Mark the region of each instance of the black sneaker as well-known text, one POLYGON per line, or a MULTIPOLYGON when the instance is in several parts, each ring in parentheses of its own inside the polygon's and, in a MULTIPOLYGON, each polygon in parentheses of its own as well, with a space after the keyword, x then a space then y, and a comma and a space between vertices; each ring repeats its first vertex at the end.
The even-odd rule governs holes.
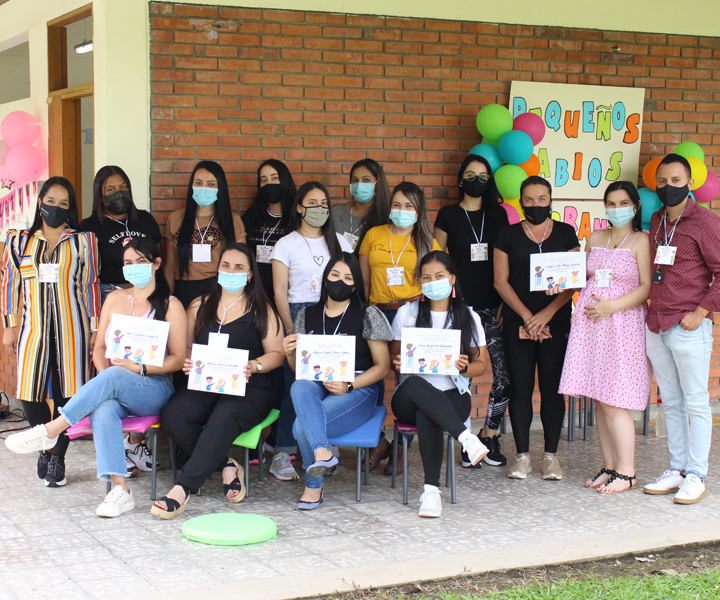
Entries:
POLYGON ((45 479, 48 471, 48 465, 50 461, 51 454, 47 451, 40 451, 37 464, 37 474, 40 479, 45 479))
POLYGON ((463 450, 461 454, 461 467, 463 468, 472 469, 470 468, 478 469, 482 469, 482 461, 480 461, 474 466, 470 460, 468 453, 463 450))
POLYGON ((58 487, 66 485, 67 481, 65 477, 65 468, 64 457, 56 455, 51 455, 47 473, 45 480, 45 485, 48 487, 58 487))
POLYGON ((507 459, 501 452, 501 448, 499 442, 500 435, 499 434, 492 437, 485 437, 479 436, 481 441, 490 451, 483 459, 488 465, 495 466, 507 465, 507 459))

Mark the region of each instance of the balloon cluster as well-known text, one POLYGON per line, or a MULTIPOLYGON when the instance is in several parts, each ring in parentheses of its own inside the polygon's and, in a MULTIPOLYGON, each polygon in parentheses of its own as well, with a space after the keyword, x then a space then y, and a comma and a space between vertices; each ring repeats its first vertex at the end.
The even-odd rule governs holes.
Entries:
POLYGON ((523 113, 513 119, 509 109, 499 104, 490 104, 483 107, 478 113, 476 122, 479 133, 483 136, 483 142, 470 149, 470 154, 478 155, 486 159, 491 166, 498 190, 504 200, 503 206, 507 212, 511 224, 519 222, 522 212, 519 201, 521 184, 528 176, 539 175, 541 166, 537 155, 533 153, 534 146, 541 142, 545 134, 545 124, 540 116, 530 113, 523 113))
POLYGON ((40 131, 39 125, 34 117, 25 111, 15 111, 8 114, 2 121, 0 125, 0 184, 9 189, 17 189, 37 180, 41 177, 47 167, 47 160, 44 152, 33 145, 38 138, 40 131))
MULTIPOLYGON (((703 149, 696 142, 682 142, 674 148, 673 153, 683 156, 691 166, 691 177, 695 183, 691 192, 697 202, 706 208, 710 208, 709 203, 716 199, 720 194, 720 180, 717 175, 708 170, 704 162, 705 156, 703 149)), ((642 180, 647 187, 638 189, 642 202, 642 224, 644 229, 649 229, 652 214, 661 208, 662 204, 656 193, 656 172, 662 158, 656 158, 649 161, 645 166, 642 173, 642 180)))

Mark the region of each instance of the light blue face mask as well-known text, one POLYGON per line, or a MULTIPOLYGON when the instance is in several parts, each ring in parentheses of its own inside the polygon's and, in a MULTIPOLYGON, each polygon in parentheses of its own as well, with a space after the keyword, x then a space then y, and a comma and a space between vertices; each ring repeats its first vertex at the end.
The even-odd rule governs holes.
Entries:
POLYGON ((390 220, 400 229, 406 229, 414 225, 417 220, 417 213, 414 211, 408 211, 396 209, 392 209, 389 216, 390 220))
POLYGON ((142 288, 146 287, 154 277, 151 263, 142 263, 138 264, 127 265, 123 266, 123 274, 126 280, 135 287, 142 288))
POLYGON ((218 188, 200 187, 193 187, 193 199, 200 207, 209 207, 217 201, 218 193, 218 188))
POLYGON ((621 228, 628 224, 635 217, 635 210, 633 206, 624 206, 626 207, 612 208, 606 208, 607 218, 612 224, 615 227, 621 228))
POLYGON ((369 203, 374 197, 374 191, 376 183, 366 182, 358 182, 350 184, 351 194, 355 200, 361 203, 369 203))
POLYGON ((220 271, 218 273, 218 282, 223 289, 230 294, 234 294, 238 292, 247 285, 248 276, 246 272, 238 273, 231 273, 220 271))
POLYGON ((452 286, 450 283, 449 279, 445 278, 445 279, 428 282, 422 284, 422 290, 424 295, 430 300, 439 301, 443 300, 449 297, 452 292, 452 286))

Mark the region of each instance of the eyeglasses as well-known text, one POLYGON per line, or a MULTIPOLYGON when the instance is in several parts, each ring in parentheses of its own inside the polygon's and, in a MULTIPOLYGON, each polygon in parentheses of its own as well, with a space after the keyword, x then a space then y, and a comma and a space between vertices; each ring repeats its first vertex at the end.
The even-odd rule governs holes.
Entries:
POLYGON ((486 183, 490 179, 489 175, 483 173, 483 174, 476 175, 473 173, 467 173, 463 178, 464 181, 469 181, 469 182, 473 181, 477 179, 481 182, 486 183))

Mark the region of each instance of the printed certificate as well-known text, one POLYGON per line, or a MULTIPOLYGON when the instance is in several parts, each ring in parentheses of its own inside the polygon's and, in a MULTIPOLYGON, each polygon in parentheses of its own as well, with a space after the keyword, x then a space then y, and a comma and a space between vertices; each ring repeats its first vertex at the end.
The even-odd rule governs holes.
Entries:
POLYGON ((562 289, 581 288, 586 287, 586 252, 556 252, 554 253, 538 253, 530 255, 530 291, 543 291, 560 284, 562 289))
POLYGON ((425 374, 458 375, 460 371, 454 366, 460 355, 461 337, 460 330, 447 329, 413 328, 403 327, 401 341, 401 373, 408 374, 425 374))
POLYGON ((247 350, 226 348, 213 348, 207 345, 193 344, 191 358, 193 365, 188 378, 188 389, 240 396, 245 396, 246 380, 244 374, 245 368, 249 361, 249 354, 247 350))
POLYGON ((355 336, 335 335, 300 335, 296 351, 296 380, 301 379, 319 381, 336 381, 353 382, 355 378, 355 336))
POLYGON ((162 367, 164 360, 170 325, 170 322, 118 314, 113 314, 111 322, 108 326, 106 358, 120 358, 133 360, 134 362, 152 366, 162 367))

